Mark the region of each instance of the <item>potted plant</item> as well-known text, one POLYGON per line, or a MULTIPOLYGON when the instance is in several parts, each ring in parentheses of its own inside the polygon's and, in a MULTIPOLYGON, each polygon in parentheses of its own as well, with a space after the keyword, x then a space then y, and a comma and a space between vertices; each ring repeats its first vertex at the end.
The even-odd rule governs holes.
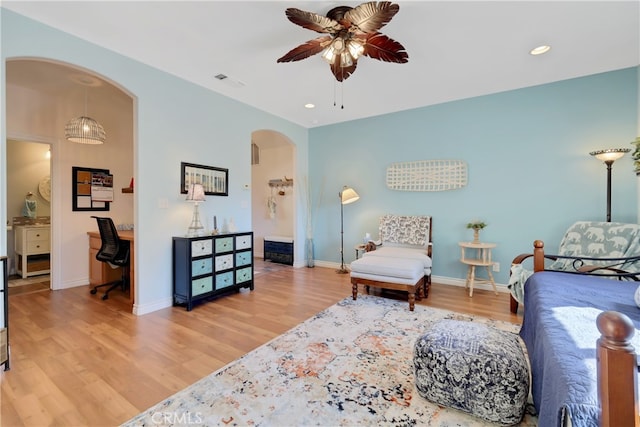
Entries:
POLYGON ((640 137, 636 137, 635 141, 630 142, 635 148, 632 154, 632 156, 634 160, 634 171, 636 175, 640 175, 640 137))
POLYGON ((474 238, 473 243, 479 243, 479 231, 487 226, 487 225, 484 221, 478 220, 474 220, 468 223, 467 222, 466 228, 471 229, 473 229, 474 233, 474 238))

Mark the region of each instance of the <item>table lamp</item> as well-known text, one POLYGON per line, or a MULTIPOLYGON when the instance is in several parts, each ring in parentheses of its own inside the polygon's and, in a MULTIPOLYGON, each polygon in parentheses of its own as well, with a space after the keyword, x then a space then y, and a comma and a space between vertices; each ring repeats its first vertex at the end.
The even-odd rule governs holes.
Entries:
POLYGON ((190 184, 187 195, 186 200, 194 203, 194 207, 192 220, 188 230, 187 236, 191 237, 200 236, 204 235, 204 228, 200 220, 199 215, 199 203, 205 201, 205 196, 204 187, 200 184, 190 184))

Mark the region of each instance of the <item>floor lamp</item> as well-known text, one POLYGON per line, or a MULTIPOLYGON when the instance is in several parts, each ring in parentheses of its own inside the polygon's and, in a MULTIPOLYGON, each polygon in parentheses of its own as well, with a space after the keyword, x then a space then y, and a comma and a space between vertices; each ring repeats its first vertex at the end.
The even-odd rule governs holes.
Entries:
POLYGON ((612 166, 614 161, 624 156, 631 149, 623 148, 619 148, 615 149, 607 149, 595 151, 590 152, 589 154, 604 162, 607 168, 607 205, 606 222, 611 222, 611 180, 612 166))
POLYGON ((344 274, 349 272, 345 265, 344 258, 344 245, 343 236, 344 232, 343 221, 343 205, 353 203, 359 199, 359 195, 350 187, 344 186, 342 190, 339 194, 340 203, 341 211, 341 246, 340 250, 341 254, 341 264, 340 269, 335 271, 340 274, 344 274))

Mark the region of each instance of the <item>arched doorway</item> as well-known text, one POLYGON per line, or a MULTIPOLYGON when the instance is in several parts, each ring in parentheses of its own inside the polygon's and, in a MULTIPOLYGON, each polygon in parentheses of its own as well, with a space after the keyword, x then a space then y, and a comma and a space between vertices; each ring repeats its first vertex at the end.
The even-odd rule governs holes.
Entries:
MULTIPOLYGON (((87 231, 97 228, 90 212, 72 212, 71 171, 73 166, 110 169, 114 175, 114 188, 126 187, 134 175, 133 142, 134 98, 124 90, 103 77, 84 69, 68 64, 41 58, 13 58, 6 61, 6 139, 49 143, 51 147, 51 203, 50 208, 51 230, 51 288, 58 289, 86 285, 88 278, 88 267, 87 256, 88 244, 87 231), (99 121, 107 131, 107 142, 102 145, 90 146, 72 143, 64 139, 64 127, 69 120, 85 113, 99 121)), ((134 223, 134 195, 115 192, 115 199, 107 213, 122 223, 134 223)), ((10 185, 10 178, 4 170, 2 179, 6 186, 10 185)), ((8 220, 21 213, 6 212, 8 220)))
POLYGON ((254 253, 256 257, 263 257, 263 245, 265 236, 276 236, 289 237, 295 240, 295 234, 297 217, 295 207, 300 183, 295 182, 295 146, 288 137, 279 132, 271 130, 257 130, 252 133, 252 223, 254 234, 254 253))

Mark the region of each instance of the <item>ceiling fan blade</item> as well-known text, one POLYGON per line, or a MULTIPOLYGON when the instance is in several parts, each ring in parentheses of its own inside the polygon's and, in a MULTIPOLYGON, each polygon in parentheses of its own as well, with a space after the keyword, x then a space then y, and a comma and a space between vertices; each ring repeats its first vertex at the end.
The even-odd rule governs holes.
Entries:
POLYGON ((387 1, 382 2, 369 2, 359 5, 345 13, 344 19, 350 23, 349 31, 356 33, 368 33, 377 31, 388 23, 399 10, 399 5, 387 1))
POLYGON ((331 36, 324 36, 308 41, 293 49, 277 60, 277 63, 299 61, 321 52, 332 40, 331 36))
POLYGON ((344 28, 338 23, 338 22, 330 18, 312 12, 308 12, 295 8, 286 8, 286 17, 293 23, 302 27, 308 29, 321 33, 329 33, 333 34, 344 28))
POLYGON ((408 54, 403 45, 381 33, 374 33, 367 36, 363 54, 372 58, 375 59, 387 62, 404 63, 408 62, 408 54))
POLYGON ((330 64, 331 70, 336 80, 341 82, 345 80, 349 77, 355 72, 357 65, 357 60, 353 60, 353 65, 346 67, 341 67, 341 60, 339 55, 335 59, 334 63, 330 64))

